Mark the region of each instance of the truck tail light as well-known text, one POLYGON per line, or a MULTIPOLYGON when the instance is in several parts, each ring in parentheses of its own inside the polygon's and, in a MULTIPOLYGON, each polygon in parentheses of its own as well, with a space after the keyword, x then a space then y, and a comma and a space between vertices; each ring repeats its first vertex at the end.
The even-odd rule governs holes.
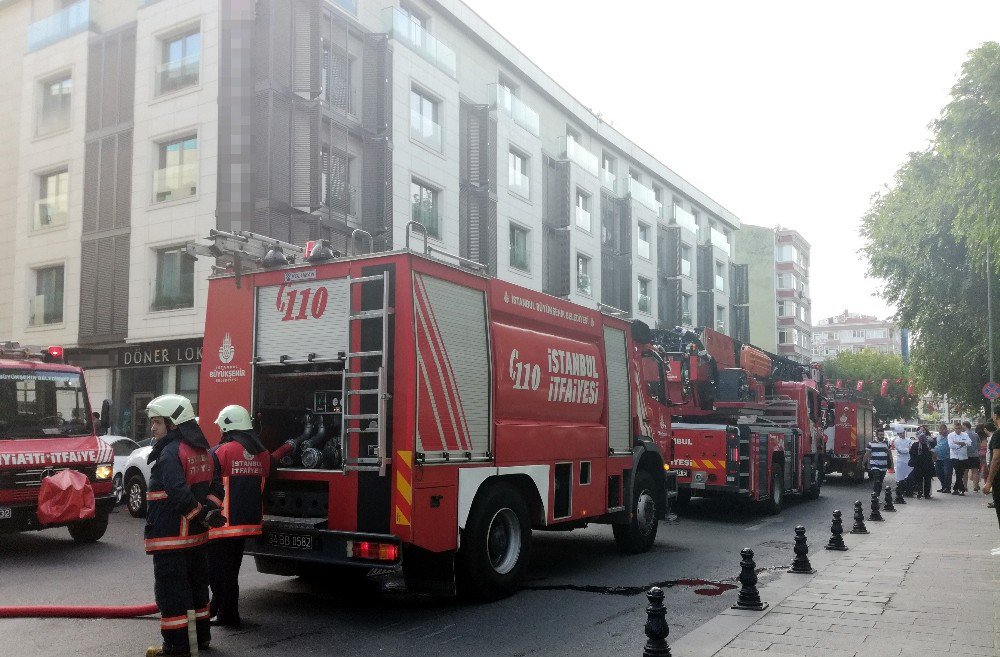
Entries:
POLYGON ((739 454, 738 447, 734 447, 730 449, 729 456, 730 461, 735 462, 739 462, 739 454))
POLYGON ((397 560, 399 555, 399 548, 396 544, 388 543, 382 543, 367 541, 349 541, 347 544, 347 557, 377 561, 393 562, 397 560))

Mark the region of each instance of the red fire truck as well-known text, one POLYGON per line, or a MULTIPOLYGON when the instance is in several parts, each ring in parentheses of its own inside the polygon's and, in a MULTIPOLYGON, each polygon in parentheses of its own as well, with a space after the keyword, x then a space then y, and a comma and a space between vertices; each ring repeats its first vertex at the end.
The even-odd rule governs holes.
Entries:
POLYGON ((109 515, 116 501, 112 491, 113 451, 95 433, 83 373, 79 367, 64 364, 62 347, 35 348, 22 346, 15 342, 0 343, 0 534, 66 526, 75 541, 86 542, 99 540, 106 531, 109 515), (85 475, 87 481, 77 490, 64 492, 57 504, 87 511, 82 519, 79 514, 72 520, 49 521, 45 511, 39 509, 39 491, 45 487, 46 480, 65 470, 73 470, 85 475))
POLYGON ((758 503, 774 514, 780 511, 786 493, 797 493, 813 499, 820 494, 824 440, 822 431, 824 416, 820 389, 821 370, 740 343, 708 327, 699 334, 689 330, 655 331, 655 339, 665 351, 669 366, 667 398, 671 401, 674 450, 671 464, 678 476, 679 502, 685 503, 693 496, 726 496, 758 503))
POLYGON ((483 275, 478 264, 409 250, 344 257, 318 245, 305 260, 302 248, 247 233, 212 232, 213 246, 188 245, 195 254, 234 254, 235 268, 210 280, 200 395, 201 417, 213 418, 225 404, 246 404, 257 422, 264 445, 287 453, 267 487, 263 536, 247 545, 261 572, 290 575, 333 571, 347 576, 361 568, 398 567, 412 589, 467 592, 476 597, 495 598, 512 592, 526 569, 533 530, 566 530, 594 523, 610 523, 619 549, 632 554, 648 550, 677 490, 669 467, 670 429, 662 359, 646 345, 648 327, 483 275), (245 270, 250 259, 261 261, 264 268, 245 270))
POLYGON ((828 388, 826 405, 827 413, 825 473, 839 473, 845 478, 859 483, 863 480, 865 469, 863 463, 863 458, 867 444, 874 437, 874 413, 872 401, 850 390, 834 389, 828 388))

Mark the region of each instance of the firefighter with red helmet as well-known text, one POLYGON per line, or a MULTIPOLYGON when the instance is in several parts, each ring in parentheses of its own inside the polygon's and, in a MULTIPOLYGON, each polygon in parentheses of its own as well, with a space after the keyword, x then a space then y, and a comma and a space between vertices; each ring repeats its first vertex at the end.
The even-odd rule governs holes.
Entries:
POLYGON ((154 398, 147 406, 154 443, 148 459, 151 467, 147 497, 148 506, 145 530, 145 551, 153 556, 156 602, 161 614, 162 645, 149 647, 147 657, 191 655, 191 636, 195 633, 198 649, 208 648, 211 639, 209 621, 208 567, 205 547, 209 526, 221 524, 222 485, 217 477, 207 441, 198 424, 190 401, 183 396, 169 394, 154 398))
POLYGON ((222 431, 222 442, 210 451, 224 488, 224 515, 227 519, 226 524, 210 529, 209 562, 212 624, 237 629, 242 625, 238 605, 239 591, 239 573, 242 561, 246 538, 261 534, 263 490, 271 465, 271 455, 261 443, 253 429, 252 420, 247 410, 240 405, 231 405, 223 408, 215 422, 222 431))

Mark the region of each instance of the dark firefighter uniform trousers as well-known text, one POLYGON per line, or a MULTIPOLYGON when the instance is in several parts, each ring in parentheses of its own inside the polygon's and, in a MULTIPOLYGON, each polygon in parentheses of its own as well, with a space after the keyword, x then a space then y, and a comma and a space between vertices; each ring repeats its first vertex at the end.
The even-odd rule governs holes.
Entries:
POLYGON ((187 653, 191 650, 188 631, 188 609, 195 612, 198 646, 207 647, 211 639, 209 617, 209 577, 206 549, 203 545, 189 548, 157 552, 153 554, 154 586, 155 600, 161 614, 161 631, 165 652, 187 653))
POLYGON ((239 576, 245 545, 245 537, 212 539, 208 544, 209 574, 212 594, 211 603, 211 616, 216 617, 218 624, 225 626, 239 626, 241 622, 238 606, 239 592, 239 576))

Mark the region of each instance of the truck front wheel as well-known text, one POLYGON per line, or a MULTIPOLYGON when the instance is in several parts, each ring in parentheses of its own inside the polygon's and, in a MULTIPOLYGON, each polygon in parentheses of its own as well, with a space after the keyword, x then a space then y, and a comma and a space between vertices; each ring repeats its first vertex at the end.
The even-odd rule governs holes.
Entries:
POLYGON ((461 594, 470 598, 494 600, 508 596, 515 591, 528 565, 531 542, 531 531, 527 505, 515 488, 506 484, 500 484, 491 487, 474 502, 465 528, 462 533, 462 544, 458 554, 458 587, 461 594))
POLYGON ((620 551, 631 554, 636 554, 648 551, 655 541, 658 528, 658 517, 656 485, 652 476, 646 470, 640 470, 636 475, 628 522, 612 524, 612 529, 616 544, 620 551))
POLYGON ((92 519, 82 521, 71 524, 68 527, 69 532, 74 541, 80 543, 86 543, 95 542, 102 538, 107 529, 109 520, 109 513, 99 513, 92 519))

